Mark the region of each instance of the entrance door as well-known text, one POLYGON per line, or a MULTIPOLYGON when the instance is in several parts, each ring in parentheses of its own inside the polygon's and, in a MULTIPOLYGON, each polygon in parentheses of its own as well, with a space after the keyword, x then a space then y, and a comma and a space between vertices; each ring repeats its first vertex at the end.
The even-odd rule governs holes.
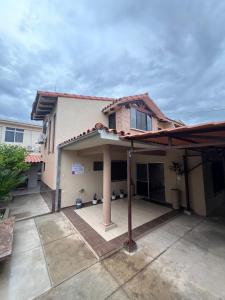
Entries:
POLYGON ((165 193, 164 174, 164 164, 162 163, 150 163, 148 164, 149 182, 149 198, 154 201, 163 202, 165 202, 165 193))
POLYGON ((162 163, 148 163, 144 164, 138 164, 136 165, 137 175, 137 194, 148 198, 151 200, 160 202, 164 202, 165 200, 165 195, 164 174, 164 164, 162 163))
POLYGON ((146 164, 137 164, 136 169, 137 173, 137 183, 136 181, 137 187, 137 194, 139 195, 148 197, 149 196, 148 175, 148 165, 146 164))

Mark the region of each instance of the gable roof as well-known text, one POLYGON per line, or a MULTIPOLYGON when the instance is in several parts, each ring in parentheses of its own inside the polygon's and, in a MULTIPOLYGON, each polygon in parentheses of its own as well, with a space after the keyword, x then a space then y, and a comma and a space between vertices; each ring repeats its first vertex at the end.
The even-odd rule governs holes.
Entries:
POLYGON ((32 106, 31 119, 34 120, 43 120, 45 116, 49 114, 54 106, 59 96, 60 97, 75 99, 84 100, 102 101, 111 102, 115 100, 115 98, 101 97, 91 96, 87 96, 75 94, 62 93, 56 92, 41 91, 37 91, 37 93, 35 99, 32 106))
POLYGON ((153 113, 153 114, 161 120, 166 121, 170 121, 163 113, 156 104, 149 96, 148 93, 144 93, 146 94, 142 94, 136 95, 123 97, 116 100, 111 104, 108 105, 104 108, 103 108, 102 112, 107 113, 114 110, 116 107, 127 103, 131 103, 136 101, 138 100, 142 100, 145 104, 153 113))

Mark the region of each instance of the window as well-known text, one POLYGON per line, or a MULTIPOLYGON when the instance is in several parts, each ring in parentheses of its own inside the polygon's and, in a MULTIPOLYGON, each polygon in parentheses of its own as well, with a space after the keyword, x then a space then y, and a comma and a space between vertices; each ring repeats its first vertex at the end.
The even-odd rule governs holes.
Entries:
POLYGON ((49 121, 48 136, 48 155, 51 151, 51 121, 49 121))
POLYGON ((52 142, 52 153, 54 153, 55 147, 55 132, 56 118, 56 114, 54 114, 53 121, 53 127, 52 142))
POLYGON ((23 143, 23 141, 24 129, 20 129, 16 128, 6 127, 5 138, 5 142, 12 142, 19 143, 23 143))
POLYGON ((148 113, 142 112, 134 108, 131 108, 131 128, 133 128, 148 131, 152 130, 152 118, 147 114, 148 113))
POLYGON ((127 180, 127 162, 125 161, 112 161, 111 164, 111 180, 114 181, 120 181, 127 180))
POLYGON ((116 113, 113 113, 109 115, 109 128, 112 129, 116 129, 116 113))
POLYGON ((215 194, 219 193, 220 192, 225 189, 225 182, 224 169, 224 165, 222 160, 218 160, 220 161, 213 161, 211 166, 212 174, 213 189, 215 194))
POLYGON ((103 169, 103 162, 101 161, 94 161, 93 166, 93 170, 96 171, 102 171, 103 169))

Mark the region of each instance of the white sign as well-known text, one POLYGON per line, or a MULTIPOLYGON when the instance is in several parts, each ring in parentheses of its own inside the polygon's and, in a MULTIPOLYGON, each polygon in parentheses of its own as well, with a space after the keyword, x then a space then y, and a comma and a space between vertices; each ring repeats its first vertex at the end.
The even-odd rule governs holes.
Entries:
POLYGON ((84 174, 84 166, 79 163, 76 163, 72 164, 72 174, 75 175, 80 175, 84 174))

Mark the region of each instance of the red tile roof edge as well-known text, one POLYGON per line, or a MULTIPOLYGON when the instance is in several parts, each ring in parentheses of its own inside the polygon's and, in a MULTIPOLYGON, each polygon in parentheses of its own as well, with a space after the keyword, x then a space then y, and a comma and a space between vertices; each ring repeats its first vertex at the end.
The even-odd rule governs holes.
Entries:
POLYGON ((93 96, 88 96, 76 94, 64 93, 58 92, 54 92, 42 91, 38 90, 37 93, 37 95, 49 97, 58 97, 73 98, 80 99, 91 100, 108 101, 113 101, 116 99, 114 98, 107 97, 93 96))
POLYGON ((39 163, 43 161, 42 156, 43 155, 39 154, 30 153, 26 156, 25 161, 27 163, 39 163))
POLYGON ((130 139, 135 138, 139 138, 137 139, 152 137, 160 135, 164 136, 167 134, 172 133, 183 132, 187 132, 190 130, 196 131, 200 129, 209 129, 224 128, 224 132, 225 130, 225 121, 220 121, 222 122, 208 122, 192 125, 185 125, 180 127, 163 129, 161 130, 148 132, 144 133, 136 134, 125 137, 125 138, 130 139))
POLYGON ((158 118, 163 120, 170 121, 159 108, 156 104, 150 97, 147 92, 143 94, 135 95, 131 96, 127 96, 117 99, 112 103, 108 105, 104 108, 103 107, 102 112, 106 112, 111 109, 112 109, 118 105, 128 101, 141 100, 143 100, 145 103, 153 112, 158 118))
POLYGON ((90 129, 88 129, 82 133, 78 135, 66 140, 58 145, 61 147, 64 146, 78 140, 84 136, 86 137, 87 136, 90 134, 99 130, 105 130, 106 132, 115 134, 119 136, 126 136, 130 135, 130 133, 126 133, 123 131, 118 131, 114 129, 110 129, 102 124, 103 123, 96 123, 94 127, 90 129))

